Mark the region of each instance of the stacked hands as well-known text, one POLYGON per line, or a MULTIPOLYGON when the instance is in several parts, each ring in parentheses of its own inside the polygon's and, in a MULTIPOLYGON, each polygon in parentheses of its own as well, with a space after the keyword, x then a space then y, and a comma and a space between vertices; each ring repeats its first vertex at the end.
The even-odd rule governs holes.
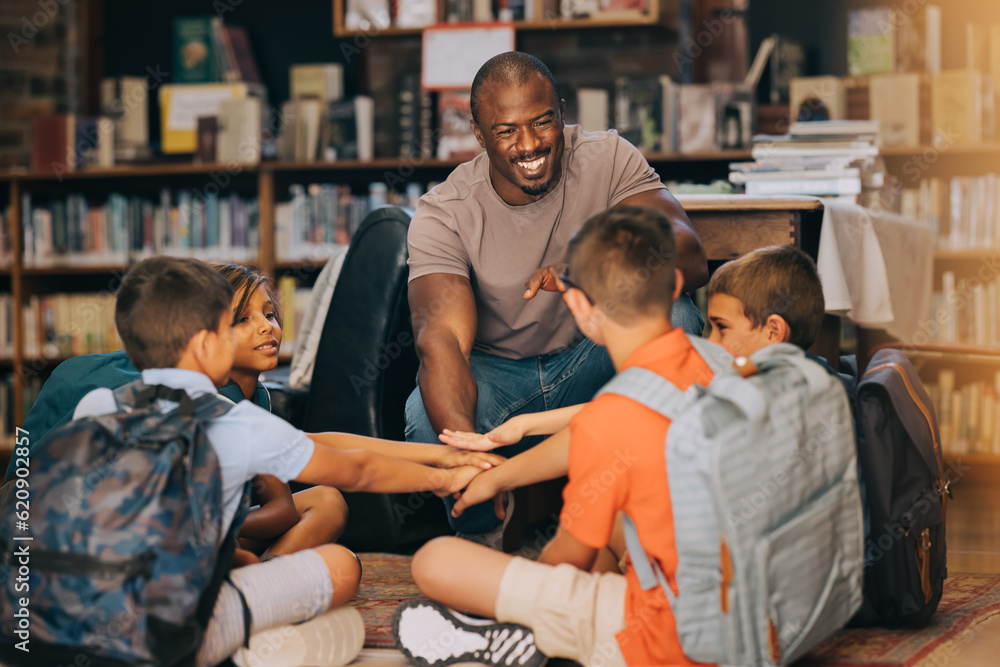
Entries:
MULTIPOLYGON (((463 451, 469 455, 490 456, 489 464, 482 466, 483 470, 476 471, 485 473, 506 459, 488 452, 494 448, 518 443, 524 437, 530 434, 527 419, 530 415, 518 415, 487 433, 482 434, 444 429, 439 438, 455 452, 463 451)), ((452 516, 459 517, 467 507, 476 505, 493 497, 497 518, 505 519, 504 491, 510 490, 500 486, 495 476, 488 474, 476 474, 464 489, 452 494, 457 500, 452 510, 452 516)))

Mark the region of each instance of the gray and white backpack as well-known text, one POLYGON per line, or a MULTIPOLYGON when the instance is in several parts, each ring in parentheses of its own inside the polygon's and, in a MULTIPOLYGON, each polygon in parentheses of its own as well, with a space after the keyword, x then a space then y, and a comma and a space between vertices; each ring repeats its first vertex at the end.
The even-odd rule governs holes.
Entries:
POLYGON ((709 386, 692 385, 685 393, 653 371, 631 367, 611 380, 600 392, 624 395, 671 419, 666 442, 666 465, 671 497, 678 564, 673 582, 667 581, 657 562, 650 562, 632 521, 625 519, 626 541, 642 588, 662 586, 671 605, 683 651, 690 660, 725 665, 785 665, 802 656, 822 640, 845 625, 862 603, 863 523, 852 418, 846 392, 839 381, 792 344, 773 344, 736 361, 722 348, 699 338, 690 340, 715 373, 709 386))

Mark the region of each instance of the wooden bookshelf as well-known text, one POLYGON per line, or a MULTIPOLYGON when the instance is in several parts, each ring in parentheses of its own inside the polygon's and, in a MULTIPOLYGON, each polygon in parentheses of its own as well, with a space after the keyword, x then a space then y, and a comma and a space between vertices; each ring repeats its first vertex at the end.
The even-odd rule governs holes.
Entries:
MULTIPOLYGON (((678 25, 680 1, 676 0, 647 0, 647 11, 631 10, 600 12, 595 16, 564 19, 556 11, 550 10, 546 13, 542 8, 542 0, 538 0, 537 17, 530 19, 512 21, 515 30, 527 31, 564 30, 615 28, 635 26, 653 26, 673 27, 678 25)), ((419 35, 425 27, 372 27, 366 30, 347 29, 345 22, 345 0, 333 0, 333 34, 338 37, 355 37, 372 38, 410 36, 419 35)), ((440 14, 441 10, 439 5, 439 19, 445 20, 440 14)))
POLYGON ((933 156, 953 155, 959 156, 1000 154, 1000 143, 986 143, 988 144, 943 146, 939 147, 930 145, 924 146, 902 146, 880 147, 880 154, 885 157, 908 157, 924 155, 933 156))
POLYGON ((1000 256, 1000 248, 987 249, 939 249, 934 251, 934 259, 942 261, 973 261, 1000 256))

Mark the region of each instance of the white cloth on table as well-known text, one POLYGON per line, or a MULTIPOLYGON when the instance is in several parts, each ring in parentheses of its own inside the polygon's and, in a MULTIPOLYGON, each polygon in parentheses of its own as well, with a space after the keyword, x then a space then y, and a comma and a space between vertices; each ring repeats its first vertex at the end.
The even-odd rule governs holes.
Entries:
POLYGON ((927 226, 892 213, 870 210, 843 201, 825 200, 817 264, 822 283, 827 312, 845 317, 865 328, 882 329, 895 338, 905 341, 913 336, 929 313, 933 264, 934 234, 927 226))

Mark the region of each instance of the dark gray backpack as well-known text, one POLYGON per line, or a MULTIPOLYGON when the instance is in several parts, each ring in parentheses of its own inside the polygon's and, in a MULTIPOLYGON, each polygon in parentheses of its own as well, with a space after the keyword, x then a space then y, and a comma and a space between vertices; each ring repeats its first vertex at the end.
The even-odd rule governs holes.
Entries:
POLYGON ((908 357, 901 350, 884 348, 875 353, 859 382, 855 401, 859 460, 866 492, 866 521, 864 606, 850 624, 856 626, 924 626, 936 611, 947 575, 945 525, 947 499, 952 496, 942 457, 939 431, 933 405, 908 357))

